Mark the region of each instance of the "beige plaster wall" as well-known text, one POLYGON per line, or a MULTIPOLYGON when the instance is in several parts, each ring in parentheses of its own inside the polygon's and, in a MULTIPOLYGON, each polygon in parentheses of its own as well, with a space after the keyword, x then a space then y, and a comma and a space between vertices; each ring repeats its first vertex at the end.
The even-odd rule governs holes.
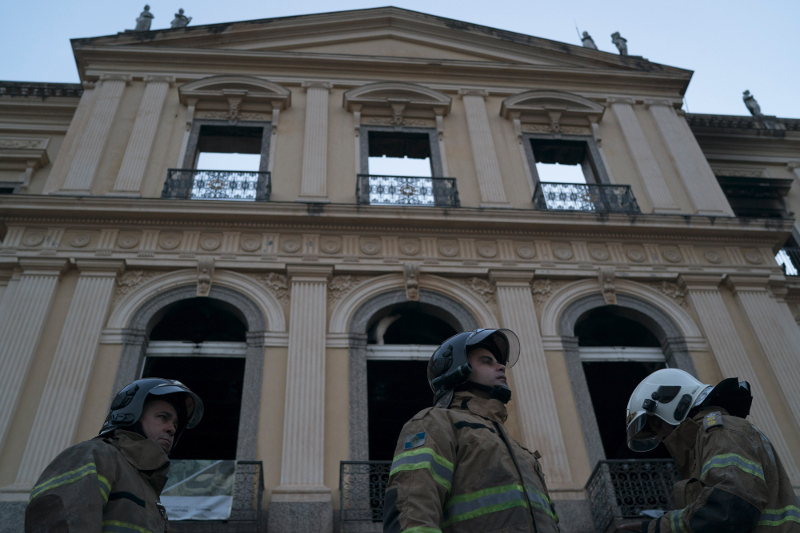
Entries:
POLYGON ((513 123, 500 115, 500 109, 504 98, 498 97, 487 97, 486 102, 486 107, 504 187, 507 199, 515 209, 533 209, 532 196, 527 176, 525 172, 517 140, 513 128, 513 123))
POLYGON ((283 435, 284 413, 288 347, 267 347, 265 350, 259 418, 258 422, 259 427, 256 456, 257 460, 263 461, 265 486, 263 501, 265 506, 271 499, 272 490, 280 484, 283 435))
POLYGON ((355 167, 355 135, 353 115, 342 106, 344 90, 333 89, 329 94, 329 119, 327 167, 328 171, 327 182, 327 192, 331 202, 338 203, 355 203, 356 180, 355 167))
POLYGON ((73 444, 93 438, 100 430, 107 415, 112 395, 117 392, 113 390, 114 381, 119 364, 122 351, 122 345, 99 344, 87 389, 73 444))
MULTIPOLYGON (((324 460, 323 484, 331 489, 334 510, 339 508, 339 477, 340 461, 349 459, 349 363, 349 350, 345 348, 326 349, 325 411, 324 460)), ((365 418, 368 413, 362 413, 365 418)))
POLYGON ((63 275, 61 281, 57 286, 51 308, 44 326, 41 339, 36 351, 9 429, 5 444, 0 452, 0 486, 6 486, 14 483, 19 465, 22 459, 55 353, 78 279, 78 271, 70 270, 63 275))
POLYGON ((164 102, 164 106, 151 150, 150 155, 142 185, 141 193, 143 197, 160 198, 167 176, 167 170, 171 168, 180 168, 184 165, 178 160, 185 130, 185 124, 188 108, 180 103, 177 86, 169 89, 164 102))
MULTIPOLYGON (((303 154, 304 131, 306 92, 298 86, 291 86, 292 96, 292 105, 286 110, 281 112, 280 117, 277 136, 277 147, 272 178, 272 193, 271 200, 278 201, 295 201, 300 194, 301 177, 303 154)), ((329 101, 329 113, 332 102, 329 101)))
POLYGON ((453 97, 450 114, 444 118, 444 141, 450 177, 456 178, 457 187, 462 207, 476 207, 480 205, 481 201, 475 166, 471 147, 465 110, 463 102, 458 96, 450 94, 453 97))
POLYGON ((304 46, 299 46, 292 48, 282 48, 282 50, 292 49, 295 51, 377 56, 445 59, 468 60, 487 60, 475 54, 469 54, 441 48, 412 42, 398 38, 376 38, 367 41, 340 43, 326 45, 304 46))

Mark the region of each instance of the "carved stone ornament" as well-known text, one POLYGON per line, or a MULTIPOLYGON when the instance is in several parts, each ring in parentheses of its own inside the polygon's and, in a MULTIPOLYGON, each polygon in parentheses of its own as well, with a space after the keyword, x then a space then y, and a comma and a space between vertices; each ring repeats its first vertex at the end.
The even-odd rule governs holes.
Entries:
POLYGON ((495 302, 495 287, 491 282, 483 278, 475 277, 468 278, 458 278, 453 280, 464 286, 480 297, 485 303, 494 304, 495 302))
POLYGON ((30 149, 34 150, 39 149, 43 149, 46 147, 48 139, 31 139, 9 138, 0 138, 0 149, 30 149))
POLYGON ((133 248, 138 245, 139 241, 139 236, 132 234, 123 234, 118 237, 117 241, 117 245, 121 248, 125 249, 129 249, 133 248))
POLYGON ((30 247, 34 247, 40 245, 44 241, 45 235, 39 232, 33 232, 28 234, 22 239, 22 243, 26 246, 30 247))
POLYGON ((609 252, 605 247, 601 246, 597 246, 590 248, 589 252, 592 258, 599 261, 604 261, 608 260, 609 256, 609 252))
POLYGON ((556 290, 567 282, 561 281, 555 281, 548 279, 538 279, 533 281, 531 287, 534 303, 536 306, 540 306, 544 304, 556 290))
POLYGON ((498 251, 497 250, 497 246, 493 243, 478 243, 477 250, 480 255, 485 258, 492 258, 496 256, 498 251))
POLYGON ((677 263, 682 260, 682 256, 680 252, 677 248, 663 248, 661 254, 665 260, 671 263, 677 263))
POLYGON ((675 283, 664 281, 659 283, 658 282, 649 284, 653 288, 663 294, 673 299, 677 304, 683 308, 688 308, 688 303, 686 299, 687 292, 681 289, 680 286, 675 283))
POLYGON ((255 235, 245 235, 240 238, 240 247, 245 251, 250 252, 254 252, 260 249, 262 241, 261 236, 255 235))
POLYGON ((535 247, 531 244, 526 243, 524 244, 519 244, 516 248, 516 252, 519 257, 523 259, 531 259, 536 256, 535 247))
POLYGON ((617 303, 614 281, 615 275, 614 267, 602 267, 598 273, 600 286, 603 294, 604 299, 608 305, 616 305, 617 303))
POLYGON ((399 248, 401 252, 405 255, 412 256, 417 255, 420 251, 420 241, 415 239, 401 239, 399 242, 399 248))
POLYGON ((709 250, 704 252, 704 258, 709 262, 713 264, 718 264, 722 262, 722 256, 718 253, 714 251, 709 250))
POLYGON ((336 254, 341 250, 342 246, 342 242, 341 238, 337 237, 323 237, 320 242, 320 248, 324 253, 331 254, 336 254))
POLYGON ((327 299, 329 311, 333 309, 338 302, 344 296, 370 277, 364 276, 343 275, 333 276, 328 285, 328 297, 327 299))
POLYGON ((220 236, 214 235, 208 235, 201 237, 200 247, 207 251, 211 251, 215 250, 220 247, 221 241, 220 236))
POLYGON ((178 234, 162 234, 159 240, 159 246, 163 249, 168 250, 172 250, 178 247, 181 241, 181 236, 178 234))
POLYGON ((752 264, 762 264, 764 260, 762 254, 755 250, 749 250, 744 252, 744 257, 746 261, 752 264))
POLYGON ((370 255, 374 255, 381 251, 381 240, 374 238, 361 239, 360 245, 361 251, 365 254, 370 255))
POLYGON ((285 312, 289 307, 290 301, 290 290, 287 276, 285 275, 274 272, 267 273, 255 274, 251 276, 267 288, 268 291, 274 295, 281 305, 285 312))
POLYGON ((409 301, 419 301, 419 279, 420 267, 419 263, 410 262, 403 265, 405 284, 406 294, 409 301))
POLYGON ((453 257, 459 254, 459 246, 457 241, 449 240, 445 240, 439 242, 439 251, 443 256, 448 257, 453 257))
POLYGON ((364 123, 370 125, 386 125, 415 127, 430 127, 433 121, 429 121, 417 119, 411 119, 401 116, 399 123, 397 120, 397 115, 393 115, 393 117, 371 117, 363 120, 364 123))
POLYGON ((636 248, 629 248, 626 252, 627 257, 632 261, 637 263, 645 261, 646 257, 645 253, 642 249, 636 248))
POLYGON ((572 248, 567 245, 557 245, 553 247, 553 253, 555 257, 561 260, 570 260, 573 256, 572 248))
POLYGON ((214 272, 214 256, 200 256, 197 261, 197 297, 207 297, 210 291, 214 272))
POLYGON ((74 236, 70 239, 69 243, 72 247, 79 248, 85 247, 91 240, 90 234, 85 233, 81 233, 74 236))
POLYGON ((114 307, 118 303, 130 292, 140 285, 161 274, 161 272, 155 271, 130 270, 123 273, 117 280, 117 286, 114 298, 114 307))
POLYGON ((301 242, 299 238, 295 236, 288 236, 281 239, 281 249, 288 253, 294 253, 298 251, 301 247, 301 242))

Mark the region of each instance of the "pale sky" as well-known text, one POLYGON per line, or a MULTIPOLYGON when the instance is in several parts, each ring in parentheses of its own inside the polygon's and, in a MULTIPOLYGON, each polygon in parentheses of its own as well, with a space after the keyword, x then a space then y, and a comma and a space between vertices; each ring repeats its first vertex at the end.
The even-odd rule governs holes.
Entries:
MULTIPOLYGON (((435 2, 419 0, 392 0, 394 6, 572 44, 580 44, 575 25, 591 34, 600 50, 617 53, 609 35, 618 30, 627 41, 629 53, 660 63, 695 71, 686 96, 688 112, 748 115, 740 95, 747 88, 755 95, 764 114, 800 119, 800 46, 797 28, 800 23, 800 0, 677 0, 667 1, 529 0, 439 0, 435 2)), ((3 2, 3 28, 0 34, 0 79, 13 81, 78 82, 78 78, 69 38, 104 36, 134 27, 144 1, 88 0, 77 2, 46 0, 3 2)), ((193 18, 191 25, 208 24, 385 6, 384 1, 344 0, 335 3, 316 0, 296 0, 286 3, 250 0, 214 1, 154 0, 149 3, 155 18, 151 29, 167 28, 180 6, 193 18)))

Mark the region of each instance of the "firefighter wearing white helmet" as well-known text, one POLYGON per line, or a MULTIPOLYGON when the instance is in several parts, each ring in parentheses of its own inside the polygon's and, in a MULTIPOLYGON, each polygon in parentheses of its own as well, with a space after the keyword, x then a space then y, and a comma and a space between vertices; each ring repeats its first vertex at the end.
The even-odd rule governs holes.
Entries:
POLYGON ((147 378, 135 381, 122 389, 113 400, 106 420, 98 436, 65 449, 49 464, 33 488, 25 516, 25 533, 55 532, 62 533, 106 532, 165 532, 170 530, 165 509, 159 499, 166 482, 170 463, 169 455, 183 430, 197 425, 203 416, 203 402, 188 387, 177 381, 158 378, 147 378))
POLYGON ((676 509, 655 520, 622 526, 622 530, 654 533, 665 532, 711 533, 784 533, 800 531, 800 509, 788 476, 774 448, 767 437, 746 420, 753 399, 748 382, 729 377, 713 387, 702 383, 686 372, 676 369, 664 369, 653 373, 639 384, 629 399, 627 414, 628 448, 640 452, 649 451, 662 442, 676 461, 683 478, 673 489, 676 509))
POLYGON ((537 451, 532 453, 511 437, 503 425, 507 417, 506 404, 512 396, 504 372, 517 361, 520 350, 518 337, 508 329, 484 329, 457 334, 446 341, 433 353, 428 366, 428 380, 434 395, 434 406, 418 413, 402 429, 391 468, 384 508, 384 533, 465 533, 495 531, 548 533, 558 531, 558 519, 547 491, 537 451))

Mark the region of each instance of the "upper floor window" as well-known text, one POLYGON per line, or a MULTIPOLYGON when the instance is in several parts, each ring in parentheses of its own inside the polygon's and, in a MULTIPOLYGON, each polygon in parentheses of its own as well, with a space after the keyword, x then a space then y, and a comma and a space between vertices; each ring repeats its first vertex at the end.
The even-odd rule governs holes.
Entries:
POLYGON ((264 140, 269 138, 265 134, 265 127, 249 126, 237 126, 204 124, 200 126, 196 149, 196 161, 192 167, 199 169, 210 169, 248 171, 261 171, 262 161, 268 158, 268 149, 265 155, 263 148, 264 140))
POLYGON ((731 206, 736 217, 773 218, 788 218, 792 215, 788 212, 784 198, 788 193, 793 181, 792 179, 782 179, 729 176, 718 175, 717 179, 731 206))

